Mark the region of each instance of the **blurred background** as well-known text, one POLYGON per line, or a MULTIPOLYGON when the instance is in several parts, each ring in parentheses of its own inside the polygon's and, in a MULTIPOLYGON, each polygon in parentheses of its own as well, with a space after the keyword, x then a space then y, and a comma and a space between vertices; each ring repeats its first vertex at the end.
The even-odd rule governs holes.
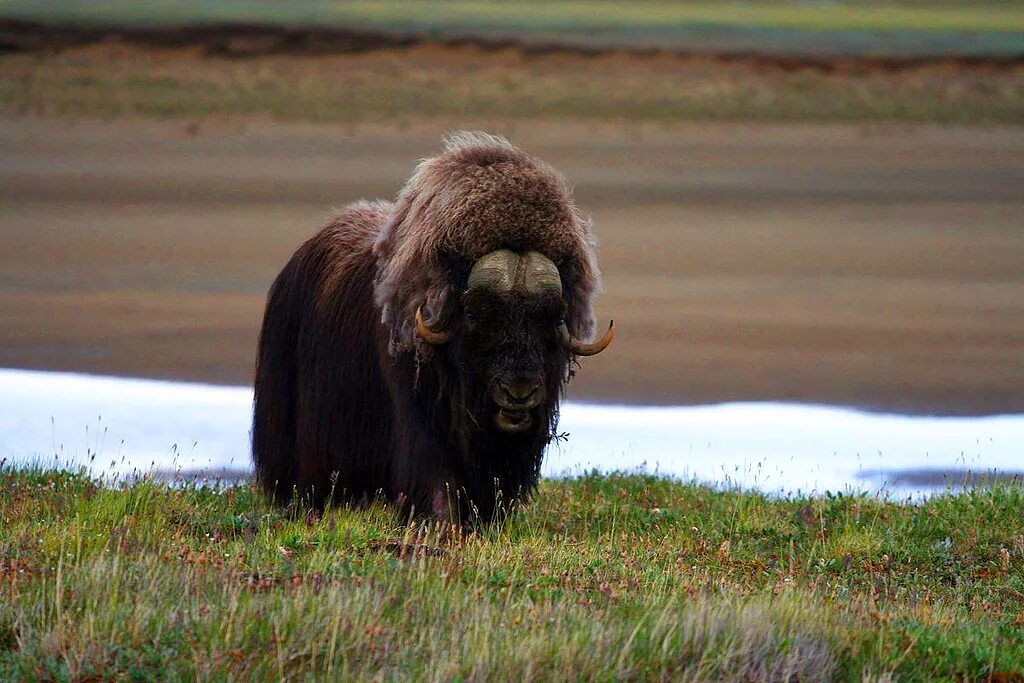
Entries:
POLYGON ((266 289, 286 260, 334 208, 361 197, 393 198, 418 159, 439 151, 443 134, 465 128, 499 133, 562 170, 575 186, 578 204, 594 221, 606 291, 597 304, 600 318, 615 318, 619 335, 611 351, 589 360, 570 388, 570 398, 595 402, 686 405, 733 401, 798 401, 918 414, 971 415, 1024 412, 1024 2, 925 0, 727 3, 651 0, 460 0, 454 1, 200 0, 0 2, 0 366, 241 385, 249 383, 266 289))

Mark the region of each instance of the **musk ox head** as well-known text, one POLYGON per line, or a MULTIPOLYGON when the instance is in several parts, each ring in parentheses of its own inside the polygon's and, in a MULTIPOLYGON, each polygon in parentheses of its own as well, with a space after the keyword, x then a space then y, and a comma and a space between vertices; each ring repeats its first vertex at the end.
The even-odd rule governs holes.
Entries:
POLYGON ((484 389, 484 395, 476 407, 487 412, 497 429, 507 434, 528 433, 545 424, 545 411, 557 396, 566 373, 569 355, 592 355, 604 349, 611 341, 612 327, 600 342, 586 344, 574 339, 568 331, 562 282, 556 266, 550 259, 535 250, 520 255, 505 248, 484 255, 473 264, 460 302, 461 318, 453 321, 448 330, 441 333, 426 326, 420 308, 416 315, 416 333, 428 344, 448 347, 448 356, 458 375, 467 379, 466 384, 484 389))
POLYGON ((594 328, 593 299, 599 288, 592 231, 572 202, 570 188, 559 173, 500 138, 476 133, 451 136, 442 155, 422 161, 399 195, 392 215, 373 247, 377 265, 375 293, 392 354, 411 353, 437 370, 452 401, 461 404, 467 422, 452 426, 455 432, 486 431, 505 439, 551 436, 558 402, 573 357, 601 352, 611 341, 612 329, 599 341, 589 344, 579 340, 591 337, 594 328))

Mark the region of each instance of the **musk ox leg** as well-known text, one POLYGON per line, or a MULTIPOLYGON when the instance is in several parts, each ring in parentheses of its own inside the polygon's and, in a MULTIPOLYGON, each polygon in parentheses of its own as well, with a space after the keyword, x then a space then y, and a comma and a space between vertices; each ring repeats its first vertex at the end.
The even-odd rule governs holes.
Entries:
POLYGON ((439 522, 444 523, 451 521, 451 510, 449 504, 449 499, 443 490, 437 490, 434 494, 431 507, 432 516, 439 522))
POLYGON ((449 498, 447 492, 448 486, 443 484, 429 488, 420 495, 408 494, 402 490, 394 497, 394 503, 401 516, 411 522, 418 520, 432 520, 444 526, 459 523, 459 514, 455 505, 456 501, 449 498))
POLYGON ((407 519, 411 522, 417 519, 425 520, 435 523, 442 533, 447 534, 452 530, 466 525, 468 519, 461 513, 459 497, 449 493, 450 489, 448 485, 434 486, 433 493, 426 505, 421 508, 416 508, 405 493, 399 493, 395 501, 396 506, 407 519))
POLYGON ((408 503, 408 498, 400 494, 399 499, 400 508, 404 507, 404 511, 406 515, 434 522, 442 529, 448 530, 472 526, 478 520, 478 516, 472 506, 467 502, 468 498, 466 492, 447 482, 435 484, 427 489, 428 498, 420 501, 420 507, 414 507, 408 503))
POLYGON ((403 421, 397 421, 391 455, 390 496, 404 519, 432 520, 445 525, 462 525, 470 519, 465 513, 465 493, 460 491, 460 469, 448 445, 430 431, 413 406, 399 405, 398 411, 408 417, 403 421))
POLYGON ((431 517, 442 529, 451 529, 463 527, 469 525, 473 518, 469 513, 468 507, 465 503, 465 495, 460 493, 449 485, 436 488, 431 504, 431 517))

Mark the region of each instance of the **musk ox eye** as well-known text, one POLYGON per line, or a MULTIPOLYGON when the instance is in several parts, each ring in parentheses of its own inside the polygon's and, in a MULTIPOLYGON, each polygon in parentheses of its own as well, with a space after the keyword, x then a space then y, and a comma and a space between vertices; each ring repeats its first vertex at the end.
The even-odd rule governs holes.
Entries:
POLYGON ((478 315, 471 311, 465 311, 464 317, 467 322, 474 323, 478 321, 478 315))

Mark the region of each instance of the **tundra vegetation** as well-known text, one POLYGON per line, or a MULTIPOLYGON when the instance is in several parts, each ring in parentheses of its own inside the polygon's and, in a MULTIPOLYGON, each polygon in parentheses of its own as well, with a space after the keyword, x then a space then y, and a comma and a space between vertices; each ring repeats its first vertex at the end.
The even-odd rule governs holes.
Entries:
POLYGON ((113 43, 36 54, 18 53, 0 55, 0 111, 7 115, 97 119, 140 118, 196 122, 262 120, 304 122, 350 126, 382 123, 402 127, 422 121, 453 121, 459 127, 489 127, 490 122, 558 119, 578 121, 671 124, 684 121, 845 122, 882 121, 1020 125, 1024 118, 1024 65, 962 65, 950 60, 890 70, 847 61, 832 65, 759 63, 755 60, 724 61, 710 56, 611 53, 592 56, 568 54, 530 54, 513 47, 493 51, 473 46, 425 45, 348 54, 313 55, 259 54, 239 58, 205 54, 200 48, 149 48, 113 43))
POLYGON ((96 118, 128 117, 206 119, 250 117, 350 125, 381 122, 405 125, 424 119, 457 119, 461 128, 485 121, 548 118, 666 123, 694 120, 739 121, 884 121, 1019 125, 1024 119, 1024 68, 1019 57, 1024 46, 1024 4, 1017 0, 901 0, 816 3, 752 0, 739 4, 654 0, 619 3, 592 0, 403 2, 306 0, 281 4, 212 0, 90 3, 68 0, 40 3, 0 0, 0 18, 112 32, 92 44, 14 27, 3 32, 9 52, 0 55, 0 110, 6 114, 96 118), (250 22, 263 27, 261 35, 202 32, 218 22, 250 22), (371 31, 333 49, 329 37, 315 32, 335 30, 371 31), (297 42, 273 33, 298 27, 312 32, 297 42), (141 27, 163 33, 161 38, 121 35, 141 27), (754 56, 761 49, 781 59, 754 56))
POLYGON ((595 475, 542 482, 535 501, 500 524, 463 535, 403 524, 389 507, 330 508, 322 515, 283 511, 250 485, 172 487, 149 479, 110 487, 81 474, 40 469, 0 470, 0 680, 488 680, 555 679, 1019 681, 1024 675, 1024 487, 1006 483, 911 504, 858 495, 774 498, 639 475, 595 475))

